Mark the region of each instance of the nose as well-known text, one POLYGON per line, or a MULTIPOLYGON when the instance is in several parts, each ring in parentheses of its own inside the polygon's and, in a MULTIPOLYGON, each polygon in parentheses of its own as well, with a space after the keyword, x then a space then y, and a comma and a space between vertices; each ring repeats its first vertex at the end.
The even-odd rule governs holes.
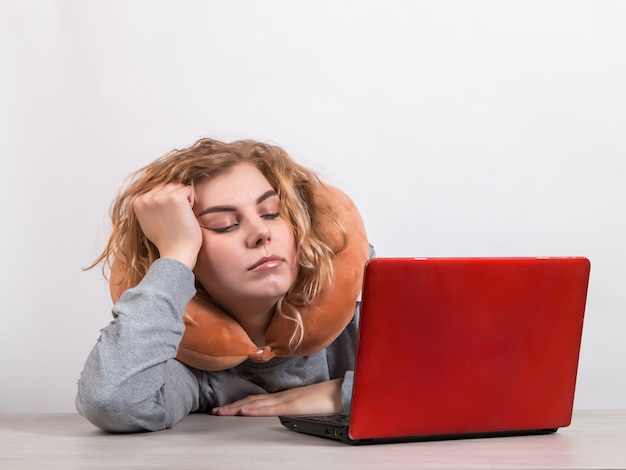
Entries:
POLYGON ((262 246, 269 242, 271 238, 271 233, 269 228, 263 219, 259 218, 255 218, 255 220, 251 223, 251 227, 250 232, 248 238, 248 247, 254 248, 262 246))

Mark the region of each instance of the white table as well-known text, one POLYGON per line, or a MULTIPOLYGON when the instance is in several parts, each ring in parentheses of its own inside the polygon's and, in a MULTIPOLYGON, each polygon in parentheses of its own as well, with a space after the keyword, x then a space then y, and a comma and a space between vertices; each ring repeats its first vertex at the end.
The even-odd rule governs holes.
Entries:
POLYGON ((424 468, 433 469, 515 469, 519 468, 564 469, 626 468, 626 410, 576 411, 571 425, 551 435, 475 439, 361 446, 353 446, 291 432, 281 426, 277 418, 218 417, 206 415, 191 415, 170 430, 153 433, 118 435, 101 432, 77 414, 0 414, 0 469, 83 469, 106 468, 195 469, 368 469, 424 468))

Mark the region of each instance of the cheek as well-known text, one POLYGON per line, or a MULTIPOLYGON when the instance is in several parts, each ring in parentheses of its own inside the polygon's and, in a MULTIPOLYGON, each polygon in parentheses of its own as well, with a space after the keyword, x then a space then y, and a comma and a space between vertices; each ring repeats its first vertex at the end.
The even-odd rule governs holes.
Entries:
POLYGON ((295 254, 296 252, 295 236, 291 227, 288 223, 284 222, 286 223, 281 227, 281 232, 280 236, 284 244, 284 248, 290 252, 290 253, 295 254))
POLYGON ((195 270, 199 272, 210 273, 223 269, 223 260, 229 258, 230 254, 228 244, 225 243, 217 237, 213 237, 209 235, 204 235, 202 246, 199 252, 195 270))
POLYGON ((285 250, 289 253, 289 257, 292 261, 291 266, 293 272, 297 274, 298 269, 299 269, 297 257, 297 252, 295 238, 291 226, 287 225, 284 229, 283 238, 285 241, 285 250))
POLYGON ((228 260, 232 258, 222 245, 214 240, 207 240, 205 236, 202 247, 199 252, 197 261, 194 270, 194 274, 197 280, 211 296, 216 294, 221 288, 225 279, 230 275, 228 260))

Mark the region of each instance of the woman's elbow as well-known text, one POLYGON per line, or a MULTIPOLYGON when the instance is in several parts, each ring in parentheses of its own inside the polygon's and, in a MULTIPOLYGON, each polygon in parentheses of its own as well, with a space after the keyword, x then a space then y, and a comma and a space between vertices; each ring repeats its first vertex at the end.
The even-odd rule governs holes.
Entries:
POLYGON ((107 432, 118 433, 131 433, 162 430, 167 428, 164 409, 156 400, 136 399, 132 396, 118 391, 100 387, 88 387, 79 380, 78 391, 75 402, 77 411, 95 426, 107 432))

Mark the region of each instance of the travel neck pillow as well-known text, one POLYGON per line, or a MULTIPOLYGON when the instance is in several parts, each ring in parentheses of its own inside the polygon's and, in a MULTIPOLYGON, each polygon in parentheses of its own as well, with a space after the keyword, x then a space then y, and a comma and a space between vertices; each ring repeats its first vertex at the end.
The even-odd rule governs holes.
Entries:
MULTIPOLYGON (((365 264, 369 257, 369 246, 363 222, 355 205, 347 195, 335 187, 319 183, 314 194, 315 201, 322 209, 321 214, 332 213, 347 230, 347 239, 344 243, 343 233, 330 233, 331 247, 339 249, 345 247, 333 257, 334 283, 309 306, 301 310, 304 329, 302 343, 293 351, 288 343, 294 330, 293 322, 274 314, 266 333, 266 345, 262 347, 255 345, 244 330, 232 317, 215 305, 207 295, 198 294, 187 304, 183 319, 185 330, 177 352, 177 359, 192 367, 209 371, 224 370, 235 366, 248 359, 259 362, 265 362, 276 356, 300 356, 309 355, 324 349, 336 339, 352 318, 361 289, 365 264)), ((110 292, 115 303, 128 286, 122 281, 123 275, 119 260, 113 259, 110 281, 110 292)), ((329 215, 322 215, 313 223, 334 227, 329 221, 329 215)))

